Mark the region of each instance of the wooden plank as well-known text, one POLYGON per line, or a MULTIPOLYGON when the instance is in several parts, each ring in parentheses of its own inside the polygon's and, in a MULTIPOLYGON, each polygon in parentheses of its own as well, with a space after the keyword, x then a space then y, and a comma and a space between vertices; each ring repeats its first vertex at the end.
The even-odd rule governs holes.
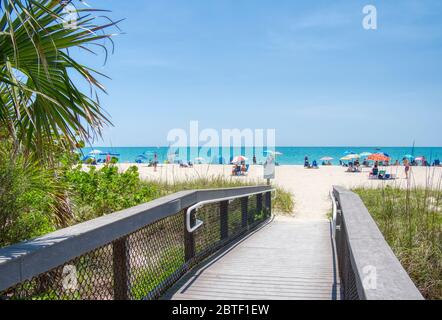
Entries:
POLYGON ((291 222, 273 221, 257 231, 220 252, 205 263, 185 276, 166 293, 163 299, 294 299, 311 299, 318 300, 339 298, 339 286, 331 239, 329 222, 324 220, 316 221, 306 221, 295 220, 291 222))

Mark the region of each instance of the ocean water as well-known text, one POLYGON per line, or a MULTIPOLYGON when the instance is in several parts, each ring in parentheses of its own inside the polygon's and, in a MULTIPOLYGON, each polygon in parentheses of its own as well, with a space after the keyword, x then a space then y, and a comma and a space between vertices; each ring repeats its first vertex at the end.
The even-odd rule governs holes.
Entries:
MULTIPOLYGON (((196 162, 195 158, 202 157, 205 163, 229 163, 234 156, 242 155, 248 157, 250 162, 255 153, 258 163, 264 162, 267 154, 262 148, 215 148, 211 149, 203 148, 182 148, 174 149, 166 147, 104 147, 85 148, 80 151, 86 156, 93 149, 105 152, 118 153, 119 161, 124 163, 135 162, 137 156, 142 154, 146 157, 145 161, 153 158, 155 153, 157 153, 159 161, 163 162, 168 159, 172 161, 176 160, 196 162)), ((442 159, 442 147, 418 147, 414 148, 408 147, 384 147, 380 148, 372 147, 276 147, 275 150, 283 154, 277 156, 277 162, 282 165, 302 165, 304 162, 304 157, 308 155, 310 162, 316 160, 320 163, 320 158, 327 156, 334 158, 333 164, 339 164, 339 159, 345 156, 345 152, 352 152, 356 153, 369 152, 373 153, 382 152, 388 154, 393 161, 402 159, 404 155, 411 154, 416 157, 421 156, 425 156, 428 161, 432 162, 436 159, 442 159)))

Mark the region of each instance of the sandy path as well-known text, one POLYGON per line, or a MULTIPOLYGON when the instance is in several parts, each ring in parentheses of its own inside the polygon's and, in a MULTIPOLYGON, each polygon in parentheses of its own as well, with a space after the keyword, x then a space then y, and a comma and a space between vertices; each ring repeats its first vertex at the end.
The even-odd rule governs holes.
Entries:
MULTIPOLYGON (((368 180, 369 168, 364 168, 362 173, 347 173, 345 168, 336 166, 326 167, 321 167, 317 170, 311 170, 295 165, 284 165, 276 168, 276 177, 273 183, 286 189, 293 193, 296 204, 294 214, 297 219, 308 220, 325 219, 327 214, 331 209, 331 203, 329 197, 329 192, 334 184, 350 188, 359 186, 374 187, 384 184, 406 187, 407 183, 403 167, 389 167, 386 172, 398 175, 398 179, 386 182, 384 181, 368 180)), ((231 166, 217 165, 196 165, 192 168, 181 168, 176 165, 162 165, 156 172, 151 168, 144 165, 138 165, 141 177, 145 179, 161 180, 170 182, 193 179, 199 177, 213 177, 222 175, 234 179, 244 179, 265 183, 262 177, 262 166, 251 166, 248 177, 230 177, 231 166)), ((432 168, 414 167, 412 171, 411 185, 426 186, 432 178, 435 184, 440 181, 442 174, 442 168, 432 168)), ((119 164, 120 170, 124 170, 132 164, 119 164)))

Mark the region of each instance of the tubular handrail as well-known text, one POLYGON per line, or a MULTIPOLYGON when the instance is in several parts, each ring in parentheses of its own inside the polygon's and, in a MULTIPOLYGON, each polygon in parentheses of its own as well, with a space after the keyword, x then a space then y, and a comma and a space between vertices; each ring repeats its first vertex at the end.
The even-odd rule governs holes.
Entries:
POLYGON ((193 210, 199 211, 198 210, 198 209, 205 205, 219 202, 232 200, 240 198, 249 197, 255 195, 264 193, 269 192, 273 192, 277 190, 275 189, 270 189, 263 192, 263 191, 247 193, 247 194, 238 195, 226 197, 201 201, 193 205, 187 209, 186 214, 186 226, 188 233, 192 233, 202 226, 204 222, 200 220, 197 220, 195 225, 192 228, 191 223, 191 215, 193 210))
POLYGON ((332 234, 333 238, 335 238, 337 225, 336 226, 337 212, 337 206, 336 199, 334 195, 333 190, 330 190, 330 197, 332 201, 332 234))

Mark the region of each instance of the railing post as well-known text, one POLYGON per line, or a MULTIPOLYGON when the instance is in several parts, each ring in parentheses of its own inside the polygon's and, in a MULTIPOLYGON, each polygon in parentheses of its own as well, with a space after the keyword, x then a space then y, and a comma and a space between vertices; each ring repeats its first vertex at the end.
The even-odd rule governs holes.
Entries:
POLYGON ((262 207, 263 198, 262 193, 256 195, 256 202, 257 200, 256 207, 257 213, 262 214, 263 206, 262 207))
MULTIPOLYGON (((186 218, 187 209, 185 209, 184 212, 184 243, 185 261, 187 262, 194 258, 195 254, 195 242, 193 233, 189 233, 187 229, 186 218)), ((191 226, 193 226, 194 225, 196 221, 195 216, 195 211, 193 210, 191 214, 190 221, 191 226)))
POLYGON ((248 197, 244 197, 242 198, 241 199, 241 224, 242 228, 246 228, 248 224, 248 197))
POLYGON ((229 235, 228 234, 228 207, 229 201, 221 201, 220 204, 220 234, 221 240, 227 239, 229 235))
POLYGON ((269 217, 271 216, 271 192, 266 192, 265 195, 265 202, 266 212, 266 216, 269 217))
POLYGON ((128 300, 128 276, 127 263, 126 236, 113 242, 113 268, 114 290, 114 300, 128 300))

